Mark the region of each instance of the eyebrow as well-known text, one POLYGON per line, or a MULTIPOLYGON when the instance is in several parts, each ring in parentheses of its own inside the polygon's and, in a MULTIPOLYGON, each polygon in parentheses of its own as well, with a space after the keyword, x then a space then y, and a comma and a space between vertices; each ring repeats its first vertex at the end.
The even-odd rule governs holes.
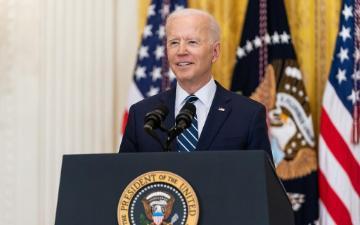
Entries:
POLYGON ((180 38, 170 38, 172 39, 167 39, 167 42, 177 40, 180 38))
MULTIPOLYGON (((188 37, 184 39, 187 40, 193 40, 200 41, 203 39, 196 37, 188 37)), ((167 39, 167 41, 172 41, 182 39, 178 37, 173 37, 175 38, 167 39)))

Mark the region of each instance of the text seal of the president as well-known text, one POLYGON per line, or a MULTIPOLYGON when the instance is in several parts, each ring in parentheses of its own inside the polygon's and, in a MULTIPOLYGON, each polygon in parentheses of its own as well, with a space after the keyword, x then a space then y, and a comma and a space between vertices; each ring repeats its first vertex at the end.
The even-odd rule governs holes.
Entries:
POLYGON ((143 174, 134 179, 124 190, 120 198, 118 205, 117 216, 119 225, 197 225, 199 214, 199 203, 195 192, 188 182, 178 175, 171 172, 163 171, 151 171, 143 174))

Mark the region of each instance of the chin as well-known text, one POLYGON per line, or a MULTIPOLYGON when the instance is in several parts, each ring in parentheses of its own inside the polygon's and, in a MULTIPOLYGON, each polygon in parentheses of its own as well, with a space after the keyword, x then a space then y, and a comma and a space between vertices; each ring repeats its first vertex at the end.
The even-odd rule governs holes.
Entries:
POLYGON ((193 78, 192 74, 185 73, 179 72, 175 74, 177 75, 176 76, 177 80, 183 83, 186 82, 190 82, 192 81, 194 77, 193 78))

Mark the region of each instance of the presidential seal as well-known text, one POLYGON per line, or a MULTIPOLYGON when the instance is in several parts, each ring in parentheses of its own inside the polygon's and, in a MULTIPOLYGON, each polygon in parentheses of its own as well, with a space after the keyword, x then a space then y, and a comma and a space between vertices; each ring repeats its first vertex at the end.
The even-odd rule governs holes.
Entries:
POLYGON ((117 216, 119 225, 197 225, 199 214, 199 206, 196 194, 188 182, 181 177, 173 173, 164 171, 153 171, 141 175, 135 179, 126 187, 121 196, 118 205, 117 216))

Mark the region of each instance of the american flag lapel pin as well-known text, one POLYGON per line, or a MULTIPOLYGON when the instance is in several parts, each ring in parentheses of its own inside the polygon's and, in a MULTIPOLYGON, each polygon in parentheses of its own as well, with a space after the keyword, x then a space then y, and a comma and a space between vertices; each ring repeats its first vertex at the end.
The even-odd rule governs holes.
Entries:
POLYGON ((219 107, 218 110, 224 112, 225 110, 225 108, 221 107, 219 107))

